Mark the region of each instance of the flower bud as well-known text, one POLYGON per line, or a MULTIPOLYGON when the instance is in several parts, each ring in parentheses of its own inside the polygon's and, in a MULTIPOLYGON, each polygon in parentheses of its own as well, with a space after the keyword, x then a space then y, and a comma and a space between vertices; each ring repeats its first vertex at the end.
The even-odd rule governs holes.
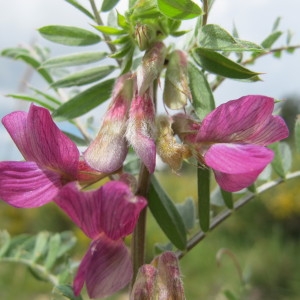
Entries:
POLYGON ((154 266, 148 264, 147 265, 143 265, 139 270, 130 296, 130 300, 153 300, 158 298, 155 298, 156 290, 156 283, 158 272, 154 266))
POLYGON ((155 168, 156 153, 155 138, 155 110, 153 101, 152 97, 152 88, 150 88, 141 96, 136 93, 136 94, 132 101, 129 114, 129 118, 127 127, 126 136, 127 139, 135 151, 147 168, 150 173, 153 173, 155 168))
POLYGON ((188 158, 191 154, 187 145, 181 144, 177 142, 174 136, 174 133, 171 127, 172 123, 173 122, 171 118, 165 115, 159 115, 156 120, 158 136, 156 141, 157 153, 161 157, 162 161, 169 165, 172 170, 177 171, 181 168, 183 158, 188 158))
POLYGON ((152 264, 144 265, 139 269, 139 271, 131 293, 130 300, 185 300, 183 285, 182 281, 180 277, 180 271, 176 255, 172 252, 168 251, 169 252, 165 252, 154 259, 151 263, 152 264))
POLYGON ((191 95, 188 84, 188 72, 187 68, 188 64, 187 57, 185 52, 179 50, 175 50, 170 54, 167 67, 166 74, 164 90, 163 95, 164 102, 168 108, 173 109, 180 109, 186 106, 187 102, 187 98, 191 98, 191 95))
POLYGON ((130 104, 132 98, 133 82, 130 74, 125 74, 117 79, 112 94, 112 100, 104 117, 102 125, 98 134, 94 141, 89 146, 85 152, 84 157, 87 163, 93 168, 101 172, 107 173, 111 173, 121 168, 128 151, 128 146, 125 138, 126 126, 130 104))
POLYGON ((135 27, 135 39, 137 43, 140 50, 142 51, 147 49, 151 46, 154 41, 156 37, 155 28, 152 26, 145 24, 137 24, 135 27))
POLYGON ((166 298, 158 298, 164 300, 170 300, 168 299, 177 300, 184 300, 185 298, 183 284, 180 275, 180 271, 177 257, 176 257, 175 253, 171 252, 172 251, 167 251, 162 254, 154 259, 151 264, 157 267, 158 273, 161 282, 161 286, 165 289, 166 298))
POLYGON ((143 95, 153 82, 153 81, 159 77, 159 75, 163 68, 167 50, 165 46, 162 42, 156 42, 144 55, 141 65, 137 68, 137 83, 138 95, 143 95))

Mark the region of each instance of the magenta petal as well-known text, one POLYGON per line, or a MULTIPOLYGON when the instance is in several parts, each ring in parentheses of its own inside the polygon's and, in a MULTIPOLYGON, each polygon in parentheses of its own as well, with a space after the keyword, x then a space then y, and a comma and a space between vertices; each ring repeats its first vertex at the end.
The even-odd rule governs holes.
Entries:
POLYGON ((268 118, 266 118, 265 122, 263 122, 257 126, 256 126, 255 130, 252 130, 252 133, 247 134, 247 138, 245 138, 244 142, 249 143, 265 146, 283 139, 287 138, 289 134, 289 131, 287 126, 284 120, 279 116, 271 116, 268 118))
POLYGON ((205 141, 220 142, 243 141, 250 136, 259 128, 263 130, 262 124, 265 124, 266 119, 268 120, 272 113, 274 108, 274 99, 268 97, 257 95, 252 95, 239 98, 239 99, 230 101, 221 105, 205 117, 201 125, 201 128, 197 136, 197 142, 205 141))
POLYGON ((77 175, 77 170, 79 158, 79 152, 75 143, 64 134, 60 130, 53 121, 48 110, 34 105, 31 105, 28 115, 27 122, 28 137, 30 140, 33 153, 35 157, 34 161, 36 161, 39 165, 56 169, 66 173, 74 177, 77 175))
POLYGON ((29 137, 27 133, 27 119, 28 113, 21 111, 17 111, 9 114, 4 117, 3 116, 2 122, 8 132, 21 153, 25 159, 29 161, 33 161, 34 157, 32 153, 31 145, 29 137))
POLYGON ((139 134, 138 134, 131 136, 130 141, 130 142, 133 148, 138 156, 142 161, 150 173, 153 173, 155 169, 156 161, 156 147, 155 143, 153 139, 139 134))
POLYGON ((273 152, 269 149, 261 146, 245 144, 246 145, 238 144, 213 144, 207 151, 204 156, 205 164, 215 170, 226 173, 231 174, 236 174, 252 172, 256 170, 261 170, 269 163, 270 163, 274 156, 273 152))
POLYGON ((42 170, 33 162, 0 162, 0 198, 9 204, 16 207, 30 208, 31 207, 38 207, 52 201, 61 187, 60 176, 54 172, 42 170))
POLYGON ((101 209, 102 209, 102 214, 101 225, 106 235, 112 239, 118 239, 126 236, 132 233, 134 229, 140 213, 142 209, 146 206, 147 202, 143 197, 133 195, 130 189, 124 182, 116 181, 112 181, 102 186, 102 197, 107 201, 103 201, 101 209))
POLYGON ((132 101, 130 110, 129 115, 129 119, 126 133, 126 137, 129 142, 132 146, 135 151, 147 168, 150 173, 154 172, 156 161, 155 129, 155 111, 154 104, 152 98, 152 89, 150 89, 142 96, 135 96, 132 101))
POLYGON ((214 170, 215 177, 217 182, 223 190, 230 192, 235 192, 247 187, 254 183, 259 175, 263 170, 264 169, 259 169, 261 170, 256 170, 251 172, 240 174, 228 174, 217 171, 214 170))
POLYGON ((75 144, 67 136, 63 134, 53 121, 48 110, 31 104, 28 114, 24 112, 15 112, 10 114, 3 118, 3 123, 26 160, 31 161, 35 161, 39 166, 54 169, 67 174, 67 175, 75 178, 77 174, 77 169, 79 158, 79 152, 75 144))
POLYGON ((128 186, 124 182, 116 181, 112 181, 107 183, 98 190, 83 192, 79 191, 75 183, 70 183, 63 187, 60 193, 55 199, 55 201, 90 238, 95 239, 100 233, 104 232, 111 239, 118 239, 132 233, 138 218, 140 211, 146 206, 146 200, 141 197, 135 197, 128 186))
POLYGON ((74 280, 74 289, 75 295, 79 294, 83 285, 83 281, 85 281, 89 298, 100 298, 108 296, 114 293, 127 285, 130 281, 132 277, 132 262, 129 253, 122 240, 113 241, 102 234, 97 240, 93 241, 80 266, 74 280))

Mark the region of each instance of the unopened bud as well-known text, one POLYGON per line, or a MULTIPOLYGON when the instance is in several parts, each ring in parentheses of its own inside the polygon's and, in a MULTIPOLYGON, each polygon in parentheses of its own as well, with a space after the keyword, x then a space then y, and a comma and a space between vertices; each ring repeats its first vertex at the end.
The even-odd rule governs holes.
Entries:
POLYGON ((112 101, 106 113, 101 127, 97 136, 84 153, 84 157, 87 163, 93 168, 101 172, 107 173, 111 173, 121 168, 128 151, 128 146, 125 138, 126 126, 130 104, 132 98, 133 82, 130 74, 126 74, 118 78, 115 84, 112 94, 112 101))
POLYGON ((135 39, 137 43, 140 50, 142 51, 147 49, 151 46, 154 41, 156 37, 155 27, 145 24, 137 24, 135 28, 135 39))
POLYGON ((153 82, 153 81, 159 77, 159 75, 163 68, 167 50, 166 46, 161 42, 156 42, 144 55, 141 65, 137 68, 137 83, 138 95, 143 95, 153 82))
POLYGON ((185 298, 183 284, 180 275, 180 270, 178 260, 174 252, 168 251, 162 254, 154 259, 154 260, 151 264, 157 267, 159 277, 162 283, 166 287, 167 297, 165 298, 160 298, 158 299, 170 300, 168 299, 177 300, 184 300, 185 298))
POLYGON ((139 270, 130 296, 130 300, 153 300, 158 298, 155 298, 156 292, 156 284, 158 272, 156 268, 151 265, 147 264, 149 265, 143 265, 139 270))
POLYGON ((165 115, 161 115, 156 118, 157 130, 158 134, 156 142, 157 150, 158 155, 161 157, 162 161, 169 165, 172 170, 177 171, 181 168, 182 162, 183 159, 188 158, 191 154, 187 145, 181 144, 176 141, 172 128, 172 122, 173 122, 171 118, 165 115))
POLYGON ((188 72, 187 67, 188 65, 187 56, 185 52, 178 50, 174 50, 169 56, 169 58, 166 73, 165 83, 163 96, 164 102, 168 108, 173 109, 180 109, 186 106, 187 102, 187 98, 191 98, 190 90, 188 84, 188 72))
POLYGON ((183 285, 180 275, 180 271, 176 255, 172 252, 168 251, 169 252, 165 252, 154 259, 149 265, 143 265, 139 270, 130 298, 130 300, 185 300, 183 285))
POLYGON ((126 137, 129 142, 150 173, 154 173, 156 158, 155 133, 155 109, 152 97, 152 88, 149 88, 142 96, 137 94, 135 96, 132 101, 129 114, 129 117, 126 134, 126 137))

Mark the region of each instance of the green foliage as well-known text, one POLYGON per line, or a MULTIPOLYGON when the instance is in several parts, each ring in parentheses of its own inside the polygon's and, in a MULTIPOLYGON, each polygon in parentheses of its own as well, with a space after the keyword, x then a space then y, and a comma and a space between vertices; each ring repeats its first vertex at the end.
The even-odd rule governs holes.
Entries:
POLYGON ((275 157, 272 162, 272 166, 274 170, 281 178, 285 178, 289 171, 290 171, 292 163, 292 153, 288 144, 286 143, 280 143, 278 142, 273 144, 269 147, 275 152, 275 157))
POLYGON ((12 262, 26 265, 38 280, 50 282, 54 285, 61 283, 64 283, 61 276, 64 272, 68 277, 63 280, 70 280, 69 276, 74 272, 74 265, 68 263, 65 257, 68 252, 74 247, 76 240, 71 232, 65 232, 54 234, 47 232, 41 232, 36 235, 28 235, 24 234, 11 238, 7 231, 0 231, 0 262, 12 262))
POLYGON ((99 61, 105 58, 108 54, 105 52, 93 52, 89 52, 77 53, 73 54, 56 57, 50 58, 43 62, 41 66, 43 68, 59 68, 73 66, 82 65, 99 61))
POLYGON ((181 217, 178 211, 172 201, 165 192, 162 188, 158 181, 153 177, 152 177, 148 200, 148 206, 159 225, 170 240, 178 249, 184 250, 186 246, 186 230, 184 222, 181 217))
POLYGON ((199 221, 201 229, 205 232, 209 230, 210 228, 210 173, 211 173, 209 169, 203 168, 200 166, 198 166, 197 174, 198 182, 198 209, 199 221))
POLYGON ((52 87, 57 88, 65 87, 78 86, 89 84, 100 80, 104 78, 114 71, 117 68, 114 66, 109 65, 105 66, 101 66, 81 71, 74 73, 56 81, 52 84, 52 87))
POLYGON ((188 66, 189 86, 191 91, 193 107, 197 116, 198 116, 200 120, 202 119, 210 112, 215 108, 215 104, 214 97, 209 84, 205 76, 202 71, 197 68, 194 64, 190 63, 189 62, 188 66))
POLYGON ((116 6, 119 1, 120 0, 105 0, 102 2, 101 11, 106 12, 111 10, 116 6))
POLYGON ((53 300, 58 300, 67 299, 65 298, 72 300, 82 300, 84 299, 80 296, 82 295, 76 296, 74 295, 72 287, 68 285, 58 285, 54 287, 53 294, 53 300))
POLYGON ((165 15, 170 18, 182 20, 195 18, 199 16, 203 13, 200 7, 194 2, 190 0, 180 0, 176 1, 168 0, 157 0, 157 5, 161 13, 165 15))
POLYGON ((93 14, 92 14, 84 7, 75 0, 64 0, 67 2, 72 5, 83 13, 87 16, 93 20, 94 20, 94 18, 93 14))
POLYGON ((36 59, 35 55, 36 53, 38 57, 38 53, 37 51, 33 52, 30 52, 29 50, 22 48, 7 48, 9 49, 5 49, 1 52, 1 56, 3 56, 18 60, 22 60, 23 61, 35 69, 46 81, 47 82, 51 84, 53 80, 51 76, 48 72, 48 71, 41 68, 41 61, 37 59, 36 59))
POLYGON ((248 69, 235 62, 221 54, 217 52, 204 48, 198 47, 192 51, 192 56, 197 64, 204 69, 209 72, 222 76, 229 78, 236 79, 240 79, 254 81, 260 80, 258 76, 259 74, 248 69))
POLYGON ((240 39, 235 38, 231 35, 224 29, 217 25, 213 24, 209 24, 202 27, 199 32, 199 38, 198 42, 201 47, 212 50, 219 51, 230 51, 241 52, 245 51, 260 52, 264 52, 264 48, 260 46, 248 41, 238 40, 240 39))
POLYGON ((65 120, 75 118, 80 116, 88 112, 99 105, 105 101, 110 97, 112 88, 115 79, 110 79, 105 81, 91 87, 78 94, 72 98, 67 102, 61 105, 58 109, 53 112, 53 117, 60 120, 65 120))
POLYGON ((87 30, 80 28, 68 26, 50 25, 41 28, 37 31, 46 39, 50 41, 64 45, 73 46, 85 46, 95 44, 100 42, 101 40, 99 36, 87 30))

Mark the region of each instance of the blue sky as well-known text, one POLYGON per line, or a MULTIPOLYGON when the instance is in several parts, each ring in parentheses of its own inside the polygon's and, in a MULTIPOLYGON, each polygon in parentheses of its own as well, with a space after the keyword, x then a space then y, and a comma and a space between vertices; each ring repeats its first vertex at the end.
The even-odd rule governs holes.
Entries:
MULTIPOLYGON (((90 28, 90 20, 83 15, 63 0, 0 0, 0 49, 8 47, 14 47, 20 44, 27 44, 33 41, 37 41, 51 48, 52 53, 56 55, 75 51, 69 47, 54 45, 42 39, 35 29, 46 25, 57 24, 90 28)), ((300 44, 300 23, 299 19, 300 1, 290 0, 253 0, 249 1, 237 0, 216 0, 208 21, 220 25, 231 33, 234 23, 239 31, 240 38, 259 43, 270 33, 273 23, 278 16, 282 17, 280 28, 284 31, 291 29, 294 35, 292 44, 300 44)), ((246 83, 230 80, 225 81, 215 93, 216 102, 220 103, 249 94, 262 94, 281 99, 289 95, 300 95, 300 81, 299 77, 300 57, 300 49, 292 55, 284 54, 281 59, 276 59, 270 56, 258 60, 256 64, 249 68, 264 73, 261 77, 264 81, 255 83, 246 83)), ((15 109, 26 109, 26 105, 3 96, 7 93, 16 91, 26 68, 21 62, 16 62, 0 57, 0 117, 15 109)), ((1 127, 0 131, 1 137, 0 160, 7 159, 19 159, 16 149, 12 148, 9 137, 1 127)), ((279 41, 278 46, 284 45, 284 38, 279 41)), ((87 0, 78 0, 82 3, 89 4, 87 0)), ((34 79, 39 85, 38 75, 34 79)), ((41 86, 46 90, 48 86, 41 86)), ((120 0, 121 4, 127 1, 120 0)))

